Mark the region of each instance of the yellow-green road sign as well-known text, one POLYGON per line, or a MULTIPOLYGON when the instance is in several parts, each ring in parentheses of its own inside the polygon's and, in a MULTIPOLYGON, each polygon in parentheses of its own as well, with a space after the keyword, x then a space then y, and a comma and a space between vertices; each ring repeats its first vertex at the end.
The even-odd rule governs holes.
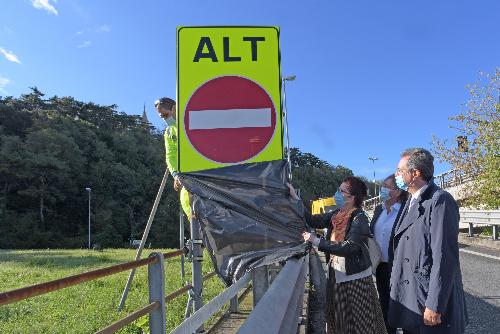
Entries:
POLYGON ((278 27, 177 27, 177 117, 179 129, 178 144, 179 171, 186 172, 217 168, 242 163, 277 160, 283 158, 283 148, 281 106, 281 86, 279 32, 278 27))

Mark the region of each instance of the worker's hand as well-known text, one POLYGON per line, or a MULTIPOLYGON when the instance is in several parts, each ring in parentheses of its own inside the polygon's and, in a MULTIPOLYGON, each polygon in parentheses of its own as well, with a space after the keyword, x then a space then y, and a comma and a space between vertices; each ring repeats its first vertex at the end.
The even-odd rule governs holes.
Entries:
POLYGON ((441 314, 438 313, 428 308, 425 308, 423 316, 424 324, 428 326, 433 326, 437 325, 441 323, 441 314))
POLYGON ((175 176, 174 179, 174 189, 177 191, 181 190, 183 186, 178 176, 175 176))
POLYGON ((287 182, 286 185, 288 186, 290 193, 290 195, 293 199, 298 200, 299 200, 299 197, 298 197, 294 188, 291 184, 287 182))

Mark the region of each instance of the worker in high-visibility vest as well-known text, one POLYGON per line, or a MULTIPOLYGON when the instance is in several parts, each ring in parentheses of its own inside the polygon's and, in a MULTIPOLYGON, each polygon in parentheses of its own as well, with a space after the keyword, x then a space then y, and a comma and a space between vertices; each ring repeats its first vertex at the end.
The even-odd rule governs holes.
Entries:
POLYGON ((180 199, 181 205, 188 219, 191 219, 191 212, 190 207, 189 194, 182 185, 177 175, 178 171, 177 146, 177 139, 178 131, 176 121, 176 102, 168 97, 163 97, 155 101, 155 107, 160 116, 165 122, 167 126, 164 135, 166 155, 166 163, 169 170, 174 179, 174 188, 176 191, 180 191, 180 199))

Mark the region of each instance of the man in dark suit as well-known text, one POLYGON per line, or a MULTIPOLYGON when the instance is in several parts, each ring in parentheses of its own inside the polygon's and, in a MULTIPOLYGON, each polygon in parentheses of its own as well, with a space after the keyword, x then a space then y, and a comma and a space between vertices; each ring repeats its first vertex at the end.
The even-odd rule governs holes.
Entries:
POLYGON ((380 189, 380 198, 382 203, 375 208, 373 217, 370 224, 371 232, 381 249, 381 261, 376 269, 376 285, 386 327, 388 334, 396 334, 396 329, 388 325, 387 315, 390 296, 390 280, 393 258, 393 239, 395 231, 396 223, 401 215, 403 206, 406 201, 408 193, 403 190, 398 188, 395 181, 395 176, 392 174, 385 178, 380 189))
POLYGON ((391 277, 390 301, 388 318, 390 326, 402 328, 407 333, 428 334, 426 333, 452 334, 463 333, 467 322, 467 315, 459 260, 458 239, 459 210, 456 202, 450 194, 440 188, 432 182, 434 168, 433 157, 426 149, 414 148, 403 152, 395 174, 397 186, 410 192, 411 198, 406 202, 401 216, 396 224, 394 239, 394 259, 391 277))

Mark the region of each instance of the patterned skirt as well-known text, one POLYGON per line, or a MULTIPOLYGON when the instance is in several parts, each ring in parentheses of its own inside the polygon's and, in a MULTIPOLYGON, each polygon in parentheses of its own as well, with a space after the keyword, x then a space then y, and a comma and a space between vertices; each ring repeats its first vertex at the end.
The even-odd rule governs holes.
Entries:
POLYGON ((334 269, 330 267, 328 283, 327 284, 327 309, 326 313, 327 329, 327 334, 385 334, 387 333, 379 300, 377 296, 375 285, 371 276, 364 278, 341 283, 335 283, 334 269))

